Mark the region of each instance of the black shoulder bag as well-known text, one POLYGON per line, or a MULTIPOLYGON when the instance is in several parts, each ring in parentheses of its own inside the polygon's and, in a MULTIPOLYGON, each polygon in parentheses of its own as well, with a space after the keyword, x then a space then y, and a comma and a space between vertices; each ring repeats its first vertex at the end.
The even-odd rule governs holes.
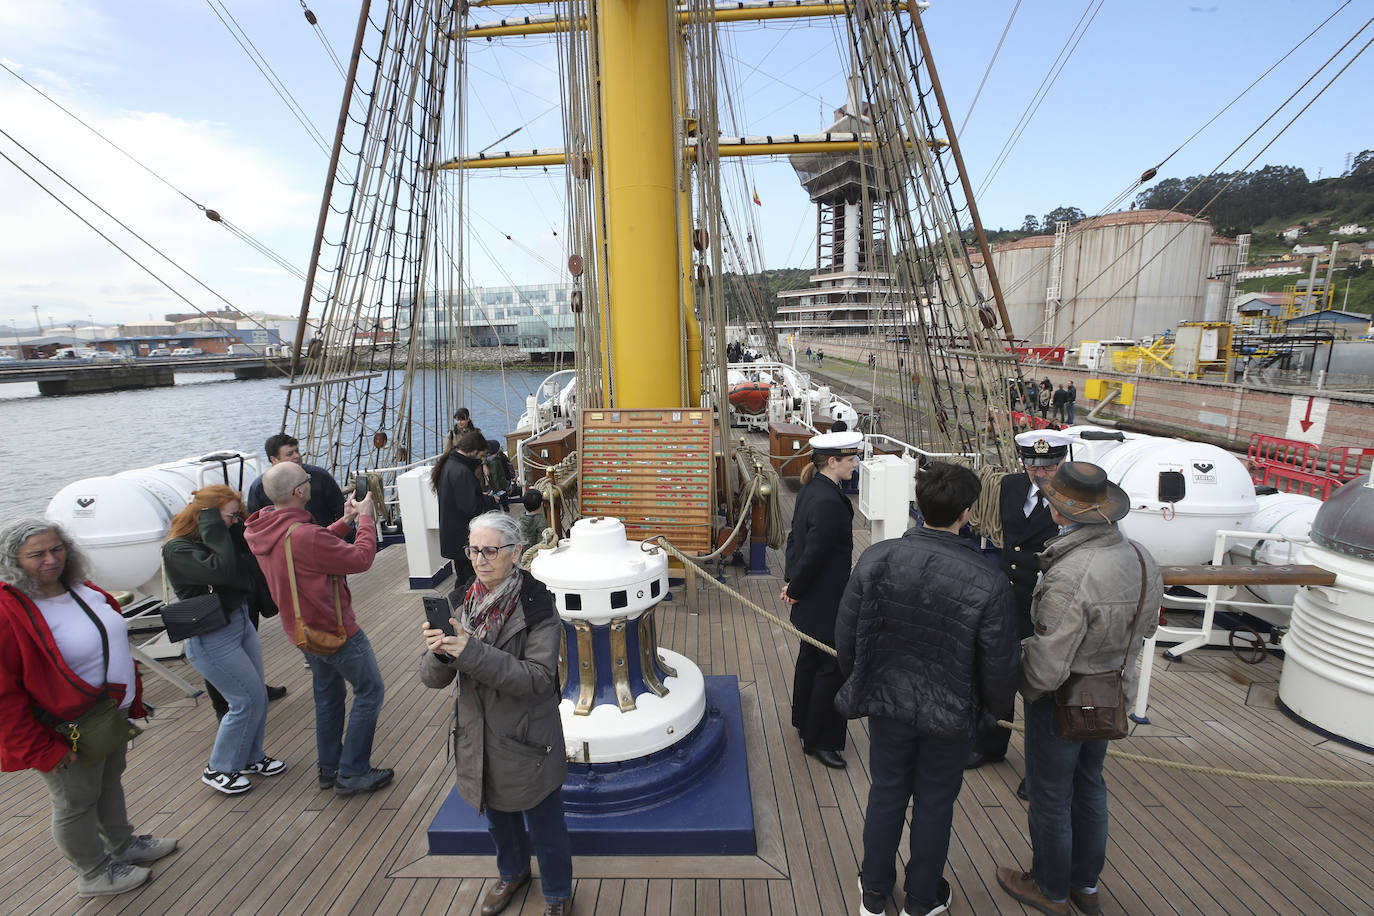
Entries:
POLYGON ((1146 569, 1138 548, 1132 542, 1140 567, 1140 598, 1128 632, 1127 647, 1120 668, 1111 671, 1087 674, 1073 674, 1054 692, 1056 728, 1059 737, 1066 740, 1116 740, 1128 735, 1128 720, 1123 686, 1126 666, 1135 637, 1136 629, 1147 590, 1146 569))
MULTIPOLYGON (((192 636, 207 634, 228 625, 228 616, 218 595, 214 593, 213 586, 207 586, 209 593, 164 604, 159 612, 169 641, 178 642, 192 636)), ((165 561, 163 567, 163 579, 164 595, 174 595, 166 576, 165 561)))

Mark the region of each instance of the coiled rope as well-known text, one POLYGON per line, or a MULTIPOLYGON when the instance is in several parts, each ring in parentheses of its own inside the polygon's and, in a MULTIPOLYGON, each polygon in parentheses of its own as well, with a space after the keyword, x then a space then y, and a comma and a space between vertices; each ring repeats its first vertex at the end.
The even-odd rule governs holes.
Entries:
MULTIPOLYGON (((1374 781, 1291 776, 1259 773, 1175 761, 1108 748, 1107 755, 1118 759, 1182 771, 1271 783, 1314 787, 1365 790, 1374 789, 1374 781)), ((834 648, 799 631, 788 622, 762 608, 731 587, 718 581, 663 536, 648 539, 645 543, 655 543, 684 563, 684 569, 694 568, 703 580, 733 597, 744 606, 788 633, 832 656, 837 654, 834 648)), ((999 719, 998 726, 1024 733, 1024 725, 999 719)))

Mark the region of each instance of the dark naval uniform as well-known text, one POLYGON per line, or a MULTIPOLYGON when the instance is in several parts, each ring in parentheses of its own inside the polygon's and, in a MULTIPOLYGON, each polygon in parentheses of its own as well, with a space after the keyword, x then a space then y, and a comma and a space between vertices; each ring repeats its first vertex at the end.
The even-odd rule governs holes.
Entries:
MULTIPOLYGON (((797 498, 785 554, 785 576, 788 596, 798 603, 791 605, 790 620, 797 629, 833 648, 837 611, 850 575, 853 546, 852 525, 853 507, 834 482, 819 472, 802 488, 797 498)), ((810 750, 841 751, 845 746, 846 720, 834 707, 834 698, 845 680, 835 658, 803 642, 799 649, 794 678, 792 723, 799 731, 805 747, 810 750)))
MULTIPOLYGON (((999 510, 1003 539, 999 566, 1012 585, 1016 615, 1015 627, 1020 640, 1033 634, 1030 612, 1034 591, 1039 575, 1038 554, 1044 550, 1046 541, 1058 534, 1059 529, 1051 517, 1048 505, 1041 497, 1029 515, 1025 515, 1025 505, 1031 486, 1029 475, 1023 471, 1003 478, 1000 491, 999 510)), ((999 760, 1005 757, 1011 733, 1008 729, 994 727, 983 729, 975 740, 973 754, 990 761, 999 760)), ((1014 703, 1006 709, 994 711, 999 719, 1012 720, 1014 709, 1014 703)))

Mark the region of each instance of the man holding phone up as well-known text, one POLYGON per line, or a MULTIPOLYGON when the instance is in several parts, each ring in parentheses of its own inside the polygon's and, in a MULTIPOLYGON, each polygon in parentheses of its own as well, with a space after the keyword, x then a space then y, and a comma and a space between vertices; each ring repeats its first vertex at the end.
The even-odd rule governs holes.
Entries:
POLYGON ((359 501, 349 497, 340 520, 326 528, 312 524, 308 509, 313 479, 301 466, 288 461, 276 464, 263 475, 263 488, 273 505, 253 514, 246 523, 246 539, 265 575, 288 639, 295 640, 296 613, 310 628, 332 632, 338 620, 348 638, 333 654, 304 653, 313 676, 320 788, 345 796, 378 789, 392 782, 394 770, 373 768, 370 759, 375 729, 384 694, 381 672, 367 637, 354 618, 346 575, 366 571, 372 564, 377 547, 371 494, 359 501), (354 696, 345 731, 346 684, 353 688, 354 696), (360 519, 354 544, 343 539, 355 519, 360 519))

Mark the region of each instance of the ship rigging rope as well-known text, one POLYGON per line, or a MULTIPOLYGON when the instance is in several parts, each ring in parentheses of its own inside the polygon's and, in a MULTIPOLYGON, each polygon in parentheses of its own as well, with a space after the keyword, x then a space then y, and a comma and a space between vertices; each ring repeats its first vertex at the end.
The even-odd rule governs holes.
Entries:
MULTIPOLYGON (((1246 137, 1222 158, 1221 162, 1188 191, 1182 198, 1148 225, 1141 237, 1123 250, 1116 258, 1102 268, 1096 276, 1078 285, 1077 289, 1088 289, 1117 264, 1145 243, 1150 232, 1158 227, 1171 215, 1182 212, 1178 209, 1209 179, 1216 174, 1224 163, 1262 130, 1285 107, 1344 51, 1374 20, 1370 19, 1324 62, 1246 137)), ((1369 46, 1368 41, 1238 172, 1205 203, 1195 210, 1203 212, 1243 176, 1246 169, 1268 150, 1369 46)), ((1080 325, 1093 317, 1109 304, 1159 257, 1184 230, 1185 223, 1174 232, 1173 237, 1157 247, 1155 253, 1141 265, 1087 317, 1078 322, 1080 325)), ((1028 340, 1041 332, 1047 325, 1048 317, 1024 335, 1028 340)), ((1029 281, 1030 273, 1004 291, 1013 292, 1029 281)), ((1060 311, 1078 300, 1076 296, 1060 304, 1060 311)), ((1068 337, 1047 342, 1052 345, 1068 342, 1068 337)))
POLYGON ((987 66, 963 120, 958 129, 958 134, 962 134, 974 110, 989 76, 995 64, 1021 4, 1021 0, 1017 0, 1009 16, 1006 24, 987 66))
MULTIPOLYGON (((1330 87, 1374 42, 1372 37, 1274 134, 1215 194, 1197 209, 1202 213, 1236 183, 1249 167, 1255 163, 1330 87)), ((1253 131, 1222 159, 1223 164, 1260 131, 1366 29, 1374 22, 1372 17, 1253 131)), ((1136 277, 1165 252, 1172 241, 1182 234, 1188 223, 1181 223, 1171 239, 1158 246, 1153 255, 1142 263, 1140 267, 1116 289, 1105 297, 1100 305, 1078 323, 1085 323, 1114 301, 1116 296, 1134 282, 1136 277)), ((1220 165, 1189 190, 1180 201, 1149 225, 1148 229, 1155 229, 1170 215, 1178 212, 1178 207, 1210 178, 1217 173, 1220 165)), ((1094 277, 1078 288, 1087 289, 1133 250, 1144 243, 1143 237, 1120 254, 1094 277)), ((1045 327, 1045 319, 1035 329, 1036 333, 1045 327)), ((1078 300, 1076 296, 1062 304, 1066 306, 1078 300)), ((1066 336, 1057 342, 1067 342, 1066 336)))
MULTIPOLYGON (((1324 788, 1334 788, 1358 790, 1374 790, 1374 781, 1350 779, 1336 779, 1269 774, 1189 763, 1122 751, 1109 747, 1107 755, 1121 760, 1180 771, 1269 783, 1324 788)), ((761 607, 747 598, 738 591, 718 580, 691 557, 672 544, 665 536, 659 535, 642 543, 660 546, 683 563, 685 568, 702 580, 732 597, 743 606, 772 623, 778 628, 832 657, 838 655, 834 648, 803 633, 786 621, 761 607)), ((1024 733, 1024 725, 998 719, 998 726, 1024 733)))
MULTIPOLYGON (((222 325, 220 320, 211 316, 100 229, 3 151, 0 155, 26 177, 89 228, 188 306, 217 325, 222 325)), ((233 309, 238 311, 229 301, 209 287, 174 260, 106 210, 82 192, 16 140, 0 127, 0 134, 13 143, 102 213, 132 235, 155 253, 233 309)), ((285 371, 277 363, 270 361, 266 364, 285 375, 285 371)), ((259 321, 252 319, 260 327, 264 327, 259 321)))

